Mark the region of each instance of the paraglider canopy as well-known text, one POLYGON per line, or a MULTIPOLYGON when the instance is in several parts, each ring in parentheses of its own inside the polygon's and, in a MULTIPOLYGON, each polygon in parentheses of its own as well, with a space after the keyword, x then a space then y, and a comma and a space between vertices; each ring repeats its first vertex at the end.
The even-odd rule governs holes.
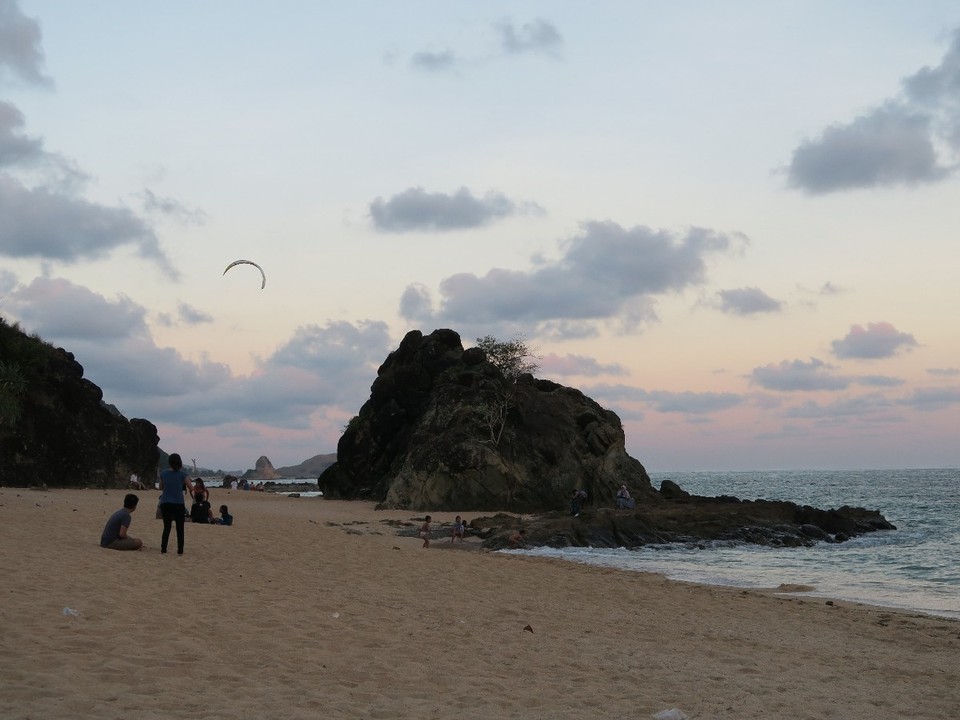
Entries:
POLYGON ((251 265, 255 267, 260 271, 262 278, 261 289, 265 288, 266 277, 264 272, 262 268, 256 263, 248 260, 241 259, 232 262, 225 268, 223 275, 233 267, 240 264, 247 264, 251 265))

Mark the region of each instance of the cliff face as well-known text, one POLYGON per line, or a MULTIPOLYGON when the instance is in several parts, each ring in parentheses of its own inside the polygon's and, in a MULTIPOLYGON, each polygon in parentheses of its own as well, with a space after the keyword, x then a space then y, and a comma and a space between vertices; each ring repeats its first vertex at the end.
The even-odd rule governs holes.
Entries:
POLYGON ((320 485, 327 497, 372 499, 386 507, 424 510, 459 509, 509 509, 520 513, 566 508, 574 489, 585 489, 592 501, 611 502, 621 482, 627 484, 635 498, 658 499, 642 464, 626 453, 620 419, 577 390, 526 375, 511 383, 475 347, 465 352, 458 334, 451 330, 437 330, 427 336, 412 330, 380 368, 369 397, 338 443, 337 462, 320 476, 320 485))
POLYGON ((150 483, 156 475, 159 452, 156 426, 144 419, 127 420, 114 408, 103 403, 101 389, 83 377, 83 369, 71 353, 29 335, 0 319, 0 480, 0 484, 21 486, 44 485, 68 487, 126 487, 131 474, 136 474, 150 483))

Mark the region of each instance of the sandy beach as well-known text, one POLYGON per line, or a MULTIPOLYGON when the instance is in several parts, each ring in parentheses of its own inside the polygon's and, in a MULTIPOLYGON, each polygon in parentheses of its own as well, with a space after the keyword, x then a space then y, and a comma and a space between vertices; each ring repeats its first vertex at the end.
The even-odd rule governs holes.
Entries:
POLYGON ((878 720, 882 718, 960 718, 960 622, 804 597, 675 583, 658 576, 482 551, 475 541, 451 548, 444 527, 457 513, 434 513, 435 540, 426 551, 416 537, 397 535, 418 525, 423 514, 404 511, 376 512, 370 504, 213 489, 211 504, 228 504, 236 522, 233 528, 186 524, 186 555, 159 554, 161 522, 154 517, 157 493, 144 491, 129 534, 145 540, 142 552, 102 550, 97 543, 105 520, 122 505, 124 491, 0 489, 2 596, 0 607, 0 717, 24 719, 151 718, 606 718, 632 720, 677 707, 691 718, 878 720))

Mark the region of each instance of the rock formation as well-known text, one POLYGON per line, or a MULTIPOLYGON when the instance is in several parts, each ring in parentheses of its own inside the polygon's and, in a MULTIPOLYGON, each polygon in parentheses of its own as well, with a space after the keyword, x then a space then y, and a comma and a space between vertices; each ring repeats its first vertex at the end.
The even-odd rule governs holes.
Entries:
POLYGON ((0 318, 0 471, 0 484, 21 486, 100 487, 125 487, 134 473, 151 486, 156 475, 159 452, 157 428, 145 419, 126 419, 113 407, 103 402, 100 388, 83 377, 83 369, 72 354, 25 333, 0 318))
POLYGON ((505 514, 474 519, 469 523, 474 532, 484 537, 484 546, 493 549, 507 548, 509 535, 522 525, 526 531, 526 541, 530 546, 634 548, 649 544, 672 543, 714 544, 721 543, 746 543, 782 547, 809 546, 819 542, 842 542, 859 534, 895 528, 877 511, 845 506, 838 509, 824 510, 783 501, 743 500, 727 496, 714 497, 694 496, 684 492, 682 497, 643 504, 632 510, 620 510, 610 507, 587 508, 575 519, 568 513, 550 513, 524 520, 505 514))
MULTIPOLYGON (((694 497, 669 480, 655 491, 642 464, 625 453, 623 431, 619 418, 577 390, 527 375, 509 381, 478 347, 464 351, 459 335, 451 330, 437 330, 427 336, 412 330, 380 367, 369 398, 349 424, 338 444, 337 461, 319 477, 325 497, 376 500, 381 507, 420 510, 506 510, 537 515, 523 520, 529 545, 617 547, 669 542, 747 542, 782 546, 807 545, 818 541, 837 542, 865 532, 893 528, 879 512, 847 507, 829 511, 778 501, 743 501, 730 497, 694 497), (626 484, 637 504, 633 510, 615 510, 614 496, 621 483, 626 484), (575 488, 587 490, 587 500, 579 517, 571 517, 568 504, 575 488)), ((500 548, 522 520, 513 514, 473 519, 471 526, 490 548, 500 548)))
POLYGON ((349 424, 338 444, 337 462, 321 475, 319 484, 327 497, 376 500, 384 507, 429 510, 507 509, 522 513, 566 508, 574 489, 584 489, 595 502, 611 502, 620 483, 626 483, 636 498, 656 498, 643 464, 626 454, 620 419, 577 390, 527 375, 510 382, 476 347, 464 351, 459 334, 451 330, 437 330, 427 336, 412 330, 379 369, 368 400, 349 424))
POLYGON ((265 456, 260 456, 256 462, 254 469, 246 471, 241 477, 253 481, 273 480, 282 476, 272 465, 269 459, 265 456))

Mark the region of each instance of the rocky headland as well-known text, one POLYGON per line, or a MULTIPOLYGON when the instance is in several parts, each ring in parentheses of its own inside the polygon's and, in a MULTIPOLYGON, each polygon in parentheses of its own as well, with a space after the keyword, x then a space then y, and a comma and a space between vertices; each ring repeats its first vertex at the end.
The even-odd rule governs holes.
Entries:
POLYGON ((878 511, 847 507, 825 510, 778 501, 693 497, 671 482, 656 490, 642 464, 626 453, 623 427, 617 415, 573 388, 526 374, 508 378, 479 348, 464 349, 459 334, 443 328, 426 335, 411 330, 380 367, 368 398, 339 441, 336 461, 318 480, 327 498, 375 500, 382 507, 421 511, 506 509, 512 513, 474 518, 471 526, 489 548, 503 547, 509 534, 521 525, 526 529, 528 545, 634 547, 651 543, 732 541, 788 546, 841 541, 862 533, 894 528, 878 511), (615 510, 615 496, 621 483, 627 486, 637 506, 629 510, 615 510), (581 489, 587 498, 577 518, 569 510, 571 496, 581 489))
POLYGON ((156 475, 159 455, 157 428, 146 419, 126 419, 115 407, 104 403, 101 389, 83 376, 84 370, 73 354, 26 333, 0 318, 0 478, 0 486, 119 487, 127 485, 131 475, 135 474, 151 483, 156 475))

